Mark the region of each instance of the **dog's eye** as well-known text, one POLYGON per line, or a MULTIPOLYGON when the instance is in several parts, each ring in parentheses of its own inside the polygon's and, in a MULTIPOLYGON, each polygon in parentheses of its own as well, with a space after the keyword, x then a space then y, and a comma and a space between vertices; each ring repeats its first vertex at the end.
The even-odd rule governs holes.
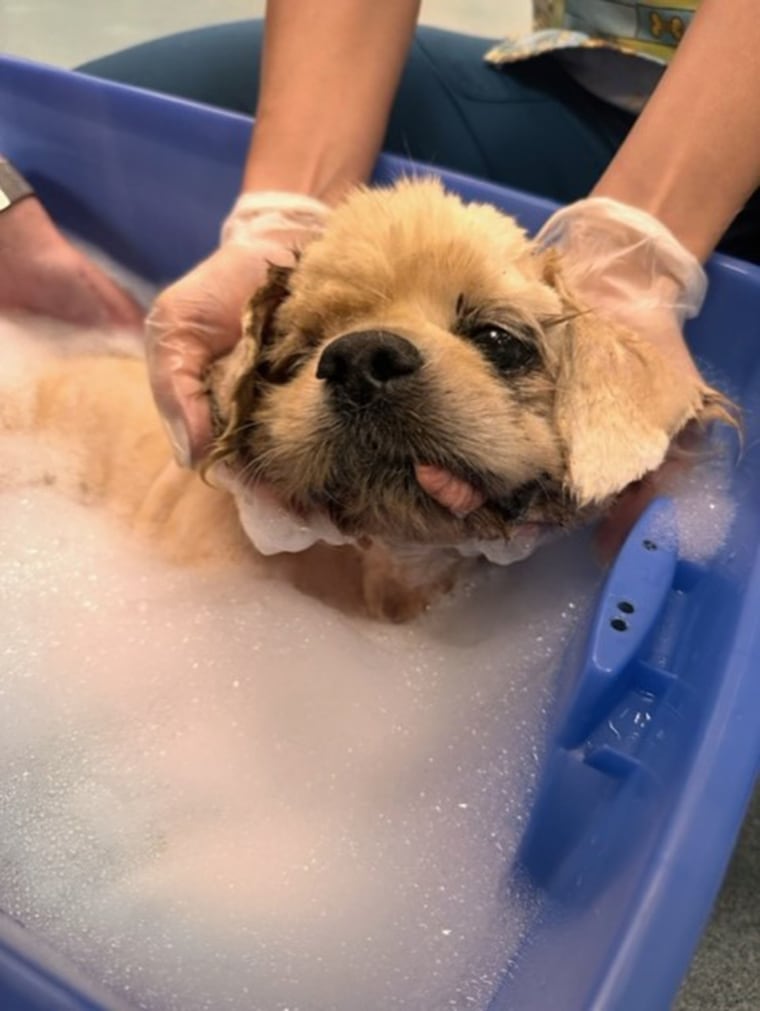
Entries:
POLYGON ((467 332, 467 337, 496 369, 502 372, 508 372, 534 365, 538 358, 538 351, 533 343, 509 331, 503 327, 492 323, 484 323, 474 327, 467 332))

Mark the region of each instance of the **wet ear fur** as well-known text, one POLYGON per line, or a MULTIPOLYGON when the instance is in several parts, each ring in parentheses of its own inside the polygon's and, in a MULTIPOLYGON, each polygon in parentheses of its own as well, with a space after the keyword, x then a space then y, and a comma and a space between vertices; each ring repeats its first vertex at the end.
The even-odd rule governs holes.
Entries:
POLYGON ((231 353, 213 364, 209 372, 207 383, 217 435, 201 471, 206 472, 213 463, 234 455, 237 449, 237 437, 242 423, 252 415, 257 393, 257 385, 253 373, 261 353, 272 341, 276 335, 275 317, 279 307, 290 294, 290 277, 293 268, 270 264, 265 282, 253 295, 243 315, 241 338, 231 353))
POLYGON ((578 306, 564 287, 556 262, 549 265, 545 277, 559 291, 566 309, 563 315, 565 330, 560 346, 554 420, 565 448, 567 490, 579 506, 600 505, 663 463, 672 439, 690 420, 705 424, 712 420, 722 420, 736 426, 736 412, 730 402, 718 391, 707 385, 697 373, 678 374, 658 349, 629 330, 578 306))

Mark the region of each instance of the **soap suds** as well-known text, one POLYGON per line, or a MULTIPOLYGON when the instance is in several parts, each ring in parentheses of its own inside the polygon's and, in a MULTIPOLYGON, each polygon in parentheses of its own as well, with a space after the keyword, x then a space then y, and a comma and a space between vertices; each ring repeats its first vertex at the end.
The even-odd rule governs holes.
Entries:
POLYGON ((570 540, 512 570, 487 569, 426 618, 402 629, 344 617, 284 586, 250 579, 244 571, 190 573, 157 563, 115 532, 105 518, 43 489, 2 495, 0 590, 5 601, 0 720, 4 773, 0 796, 3 824, 1 906, 139 1007, 182 1010, 234 1008, 427 1009, 484 1007, 523 930, 528 910, 520 900, 504 901, 501 883, 523 826, 526 798, 538 766, 545 689, 562 647, 597 579, 583 539, 570 540))

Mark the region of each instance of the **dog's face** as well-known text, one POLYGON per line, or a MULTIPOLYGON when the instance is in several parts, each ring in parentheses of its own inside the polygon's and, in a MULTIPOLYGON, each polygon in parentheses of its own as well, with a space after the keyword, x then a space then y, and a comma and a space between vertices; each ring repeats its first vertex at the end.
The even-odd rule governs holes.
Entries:
POLYGON ((435 182, 405 182, 391 190, 357 191, 333 216, 324 237, 308 246, 294 269, 272 268, 268 285, 254 296, 237 351, 211 369, 209 384, 220 432, 213 458, 225 457, 246 480, 265 483, 288 508, 301 515, 325 512, 345 535, 424 544, 455 544, 467 540, 508 540, 522 524, 569 524, 607 502, 618 490, 660 464, 673 434, 704 407, 706 387, 678 391, 664 363, 630 333, 612 327, 581 308, 563 288, 554 255, 535 251, 516 222, 487 205, 466 205, 435 182))

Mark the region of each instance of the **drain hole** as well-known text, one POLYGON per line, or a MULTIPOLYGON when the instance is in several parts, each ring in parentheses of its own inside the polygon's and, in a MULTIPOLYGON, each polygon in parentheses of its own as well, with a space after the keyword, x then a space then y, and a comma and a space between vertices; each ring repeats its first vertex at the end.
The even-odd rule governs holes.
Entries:
POLYGON ((621 618, 617 617, 612 619, 610 623, 611 627, 617 631, 624 631, 628 629, 628 625, 626 621, 621 618))
POLYGON ((635 609, 633 604, 630 601, 624 600, 619 602, 617 606, 620 611, 626 614, 630 614, 634 613, 635 609))
POLYGON ((645 539, 643 542, 643 545, 646 550, 651 551, 657 550, 657 544, 653 541, 649 539, 645 539))

